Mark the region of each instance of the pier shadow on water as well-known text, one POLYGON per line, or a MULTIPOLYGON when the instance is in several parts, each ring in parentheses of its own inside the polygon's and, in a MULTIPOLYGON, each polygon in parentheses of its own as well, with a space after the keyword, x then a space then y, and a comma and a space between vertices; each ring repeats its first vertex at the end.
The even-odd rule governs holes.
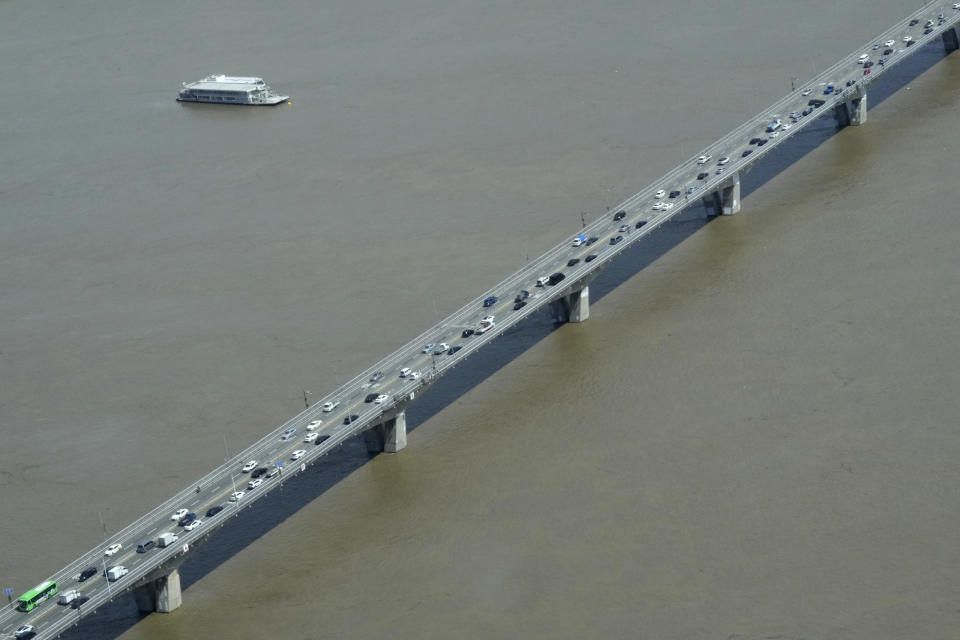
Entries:
MULTIPOLYGON (((352 438, 301 473, 282 481, 283 485, 258 500, 208 536, 180 567, 184 606, 190 606, 189 587, 297 512, 371 459, 362 438, 352 438)), ((442 377, 407 409, 407 430, 411 432, 556 330, 557 326, 546 305, 506 332, 496 340, 469 358, 470 366, 459 366, 442 377)), ((590 285, 591 305, 596 304, 617 287, 715 219, 715 212, 698 203, 691 206, 642 241, 635 244, 610 263, 590 285)), ((831 110, 826 110, 802 131, 764 157, 742 179, 740 195, 744 198, 790 167, 840 130, 831 110)), ((118 637, 134 625, 145 615, 138 612, 131 595, 125 594, 94 612, 86 612, 77 625, 61 635, 68 640, 106 640, 118 637)), ((938 40, 926 45, 909 59, 888 71, 870 87, 868 97, 869 109, 881 103, 943 58, 943 44, 938 40)), ((749 202, 745 202, 745 214, 749 216, 749 202)), ((243 586, 238 585, 238 599, 243 586)), ((416 446, 415 438, 408 446, 416 446)))

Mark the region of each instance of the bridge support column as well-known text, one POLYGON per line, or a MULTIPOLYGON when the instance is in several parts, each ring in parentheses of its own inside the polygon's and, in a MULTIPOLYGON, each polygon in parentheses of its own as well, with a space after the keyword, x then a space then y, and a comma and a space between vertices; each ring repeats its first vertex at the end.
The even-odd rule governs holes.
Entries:
POLYGON ((960 48, 960 36, 958 33, 957 28, 951 28, 946 30, 942 34, 942 38, 946 52, 949 53, 960 48))
POLYGON ((589 317, 589 286, 585 283, 581 288, 561 297, 550 303, 551 313, 555 322, 560 323, 568 322, 575 323, 580 323, 586 321, 589 317))
POLYGON ((861 96, 851 99, 839 104, 835 108, 835 116, 838 122, 842 126, 858 126, 866 122, 867 118, 867 96, 864 92, 861 96))
POLYGON ((741 196, 740 176, 739 172, 735 172, 730 177, 729 183, 722 186, 719 191, 721 203, 721 211, 722 215, 732 215, 741 212, 741 196))
POLYGON ((405 411, 400 411, 394 417, 387 419, 364 432, 364 437, 369 453, 375 453, 383 452, 390 453, 397 453, 407 446, 405 411))
POLYGON ((174 569, 169 573, 133 589, 133 594, 139 611, 146 613, 151 612, 168 613, 180 607, 182 603, 182 597, 179 573, 178 569, 174 569))

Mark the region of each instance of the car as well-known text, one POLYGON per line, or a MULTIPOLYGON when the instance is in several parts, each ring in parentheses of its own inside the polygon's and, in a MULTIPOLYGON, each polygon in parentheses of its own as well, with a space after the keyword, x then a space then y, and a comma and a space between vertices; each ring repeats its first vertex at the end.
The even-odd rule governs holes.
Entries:
POLYGON ((85 569, 81 572, 77 578, 77 581, 81 583, 94 576, 97 574, 97 567, 91 566, 85 569))
POLYGON ((33 636, 35 633, 35 626, 28 624, 23 624, 14 631, 14 635, 17 639, 34 637, 33 636))
POLYGON ((514 300, 515 302, 519 302, 525 300, 530 296, 530 292, 527 290, 521 290, 517 295, 514 300))
POLYGON ((704 172, 700 172, 697 177, 699 180, 703 180, 707 178, 709 175, 708 173, 704 172))
POLYGON ((334 409, 339 405, 339 401, 333 400, 335 401, 328 401, 322 405, 322 412, 330 412, 334 409))
POLYGON ((804 109, 802 113, 804 116, 808 115, 813 112, 814 108, 809 106, 804 109))
POLYGON ((864 69, 863 74, 864 75, 868 75, 871 73, 871 69, 864 69))
POLYGON ((584 262, 588 263, 592 261, 597 258, 597 254, 590 254, 584 258, 584 262))
POLYGON ((782 128, 783 131, 786 131, 791 129, 793 125, 789 124, 784 124, 782 128))
POLYGON ((112 556, 116 554, 122 550, 122 544, 116 543, 107 547, 104 553, 105 556, 112 556))
POLYGON ((758 143, 761 139, 762 138, 757 137, 753 137, 749 142, 749 144, 753 145, 758 143))
POLYGON ((387 394, 379 394, 375 400, 375 404, 382 404, 388 400, 390 396, 387 394))
POLYGON ((757 147, 762 146, 766 144, 767 142, 767 140, 762 140, 758 143, 757 147))
POLYGON ((889 39, 882 44, 887 48, 895 46, 895 42, 893 39, 889 39))
POLYGON ((614 221, 618 221, 623 219, 626 215, 625 211, 621 210, 616 213, 615 214, 613 218, 614 221))
POLYGON ((925 23, 924 27, 927 28, 933 27, 934 23, 932 19, 928 19, 925 23))
POLYGON ((82 605, 89 601, 90 598, 86 596, 79 596, 72 600, 70 604, 71 608, 76 609, 80 609, 82 605))
POLYGON ((659 199, 665 197, 666 193, 663 189, 657 191, 654 195, 655 198, 659 199))
POLYGON ((244 497, 245 493, 244 491, 236 491, 230 494, 229 501, 232 502, 237 502, 244 497))
POLYGON ((883 51, 883 55, 888 56, 893 54, 895 50, 891 49, 886 49, 883 51))
POLYGON ((881 44, 879 43, 875 43, 872 48, 874 50, 876 50, 880 48, 881 44))
POLYGON ((485 308, 489 307, 493 305, 497 302, 497 297, 495 296, 489 296, 483 300, 483 307, 485 308))
POLYGON ((434 347, 436 345, 433 343, 428 343, 422 348, 421 353, 426 354, 430 353, 434 347))
POLYGON ((155 541, 151 539, 147 539, 138 544, 136 551, 138 553, 145 553, 156 546, 155 541))
MULTIPOLYGON (((448 350, 447 354, 449 355, 453 355, 457 352, 462 349, 462 345, 454 345, 448 350)), ((521 306, 526 305, 525 301, 521 306)), ((516 305, 515 308, 516 310, 516 305)))
POLYGON ((316 440, 315 445, 319 445, 326 441, 330 439, 331 435, 322 435, 316 440))
POLYGON ((350 424, 360 418, 358 414, 349 414, 344 418, 343 422, 346 426, 350 424))
POLYGON ((372 383, 378 382, 380 380, 384 377, 384 373, 379 370, 375 372, 370 376, 369 381, 372 383))
POLYGON ((661 208, 664 210, 668 210, 674 207, 674 203, 670 202, 666 202, 668 203, 664 203, 664 206, 661 208))
POLYGON ((719 159, 717 164, 721 166, 725 165, 725 164, 729 163, 730 159, 729 157, 725 156, 724 156, 719 159))
POLYGON ((316 432, 311 432, 306 435, 303 441, 306 443, 314 442, 320 434, 316 432))
POLYGON ((791 119, 797 120, 799 119, 801 115, 800 113, 796 111, 792 111, 789 115, 791 119))
POLYGON ((285 441, 291 439, 296 433, 296 427, 288 427, 282 434, 280 439, 285 441))
POLYGON ((863 64, 866 60, 870 59, 868 54, 863 54, 858 57, 858 64, 863 64))
POLYGON ((702 155, 697 158, 697 164, 700 165, 706 164, 712 157, 712 155, 702 155))
MULTIPOLYGON (((281 467, 277 466, 273 466, 266 476, 267 479, 275 477, 281 473, 281 467)), ((329 438, 331 436, 322 436, 324 440, 329 438)))
POLYGON ((570 258, 572 259, 568 260, 567 265, 568 267, 572 267, 579 263, 580 262, 579 258, 570 258))
POLYGON ((819 99, 814 99, 807 103, 815 108, 819 108, 819 107, 824 105, 826 101, 819 99))
POLYGON ((178 525, 181 526, 185 526, 192 522, 196 519, 196 514, 192 512, 188 512, 184 517, 179 520, 178 525))
POLYGON ((614 237, 610 238, 609 243, 611 245, 615 245, 622 241, 623 237, 618 235, 614 237))
POLYGON ((404 378, 408 376, 412 373, 411 369, 407 367, 403 367, 399 372, 399 377, 404 378))
POLYGON ((912 43, 912 37, 908 35, 904 35, 902 39, 904 43, 909 47, 912 43))
MULTIPOLYGON (((261 467, 254 470, 251 474, 251 478, 258 478, 264 475, 268 472, 268 467, 261 467)), ((308 434, 307 438, 308 437, 312 434, 308 434)), ((315 433, 311 435, 316 435, 315 433)))
POLYGON ((371 403, 380 395, 377 393, 370 393, 365 396, 364 401, 366 403, 371 403))
MULTIPOLYGON (((556 284, 565 279, 565 275, 561 272, 555 272, 549 277, 548 284, 552 286, 556 284)), ((490 321, 492 324, 492 317, 490 321)))
POLYGON ((724 171, 724 167, 718 167, 715 172, 716 175, 719 175, 723 173, 724 171))
POLYGON ((170 520, 174 521, 178 521, 185 516, 189 511, 188 509, 182 508, 174 512, 170 519, 170 520))
POLYGON ((929 27, 924 29, 923 34, 926 35, 930 34, 933 30, 932 27, 929 27))
POLYGON ((250 490, 256 489, 257 487, 261 486, 263 482, 263 478, 259 478, 251 480, 247 483, 247 489, 250 490))
POLYGON ((779 137, 780 133, 779 131, 776 131, 771 133, 767 136, 771 139, 774 139, 778 137, 779 137))
POLYGON ((635 225, 636 230, 641 228, 647 224, 647 220, 639 220, 635 225))
POLYGON ((678 190, 672 190, 669 194, 669 198, 674 198, 678 197, 682 193, 678 190))
POLYGON ((209 518, 215 516, 223 510, 223 506, 215 505, 207 510, 205 515, 209 518))
POLYGON ((433 352, 434 355, 440 355, 449 349, 449 344, 445 343, 439 343, 435 348, 433 352))
POLYGON ((242 473, 246 473, 252 471, 257 465, 257 460, 250 460, 241 469, 242 473))
POLYGON ((746 149, 741 153, 741 157, 746 157, 752 153, 752 149, 746 149))
POLYGON ((494 315, 489 315, 484 317, 481 321, 481 322, 488 323, 492 323, 496 320, 494 315))
POLYGON ((915 18, 913 19, 911 19, 908 26, 914 26, 919 23, 919 20, 915 18))
POLYGON ((803 96, 807 96, 811 94, 812 93, 812 89, 807 89, 803 91, 801 95, 803 96))
POLYGON ((826 86, 823 92, 824 95, 828 95, 833 93, 834 91, 834 86, 831 84, 826 86))
POLYGON ((651 209, 655 211, 659 211, 664 209, 664 203, 659 202, 655 202, 651 207, 651 209))
MULTIPOLYGON (((629 231, 630 229, 630 225, 628 224, 624 224, 619 227, 619 232, 621 233, 625 233, 629 231)), ((667 203, 662 203, 663 207, 665 207, 667 203)), ((673 203, 668 203, 671 204, 673 203)))
POLYGON ((477 335, 481 335, 494 327, 495 323, 491 322, 481 321, 478 327, 475 332, 477 335))
POLYGON ((850 79, 851 80, 847 80, 845 86, 847 86, 848 87, 853 85, 854 84, 854 80, 850 79))
POLYGON ((471 336, 475 333, 473 329, 466 329, 462 332, 461 336, 462 338, 466 338, 471 336))
POLYGON ((599 240, 599 238, 595 236, 593 236, 589 238, 585 244, 585 246, 590 246, 595 243, 599 240))
POLYGON ((302 449, 293 452, 290 457, 291 460, 298 460, 305 455, 306 451, 302 449))
MULTIPOLYGON (((202 524, 202 520, 197 519, 185 525, 184 528, 185 531, 192 531, 198 527, 202 524)), ((258 479, 250 482, 255 482, 262 483, 262 480, 258 479)))
POLYGON ((960 10, 960 3, 954 3, 952 6, 953 10, 960 10))
POLYGON ((690 185, 685 188, 685 193, 687 194, 691 194, 695 192, 698 188, 698 186, 696 185, 690 185))

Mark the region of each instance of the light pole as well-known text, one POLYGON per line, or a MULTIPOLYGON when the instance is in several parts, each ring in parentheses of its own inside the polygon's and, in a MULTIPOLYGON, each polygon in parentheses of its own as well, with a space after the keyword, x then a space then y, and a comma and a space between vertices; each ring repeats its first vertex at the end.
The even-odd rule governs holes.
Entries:
POLYGON ((309 403, 307 397, 308 395, 312 395, 312 392, 306 391, 308 390, 303 390, 303 398, 305 406, 305 410, 309 408, 309 403))
POLYGON ((104 576, 106 580, 108 589, 108 594, 112 599, 112 588, 110 582, 109 576, 107 575, 107 571, 105 563, 105 558, 103 558, 102 563, 104 572, 104 576))
POLYGON ((225 456, 224 461, 226 462, 228 461, 230 457, 229 455, 225 433, 222 433, 223 440, 225 449, 225 456))
POLYGON ((581 212, 580 216, 581 218, 582 228, 584 228, 585 230, 586 224, 585 220, 586 212, 581 212))

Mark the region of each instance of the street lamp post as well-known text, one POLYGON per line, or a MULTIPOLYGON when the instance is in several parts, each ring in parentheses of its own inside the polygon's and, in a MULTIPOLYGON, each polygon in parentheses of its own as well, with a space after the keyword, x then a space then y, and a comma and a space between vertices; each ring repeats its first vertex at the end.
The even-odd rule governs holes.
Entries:
POLYGON ((305 409, 309 409, 309 403, 307 397, 308 395, 312 395, 312 393, 306 390, 303 390, 303 398, 305 405, 305 409))

